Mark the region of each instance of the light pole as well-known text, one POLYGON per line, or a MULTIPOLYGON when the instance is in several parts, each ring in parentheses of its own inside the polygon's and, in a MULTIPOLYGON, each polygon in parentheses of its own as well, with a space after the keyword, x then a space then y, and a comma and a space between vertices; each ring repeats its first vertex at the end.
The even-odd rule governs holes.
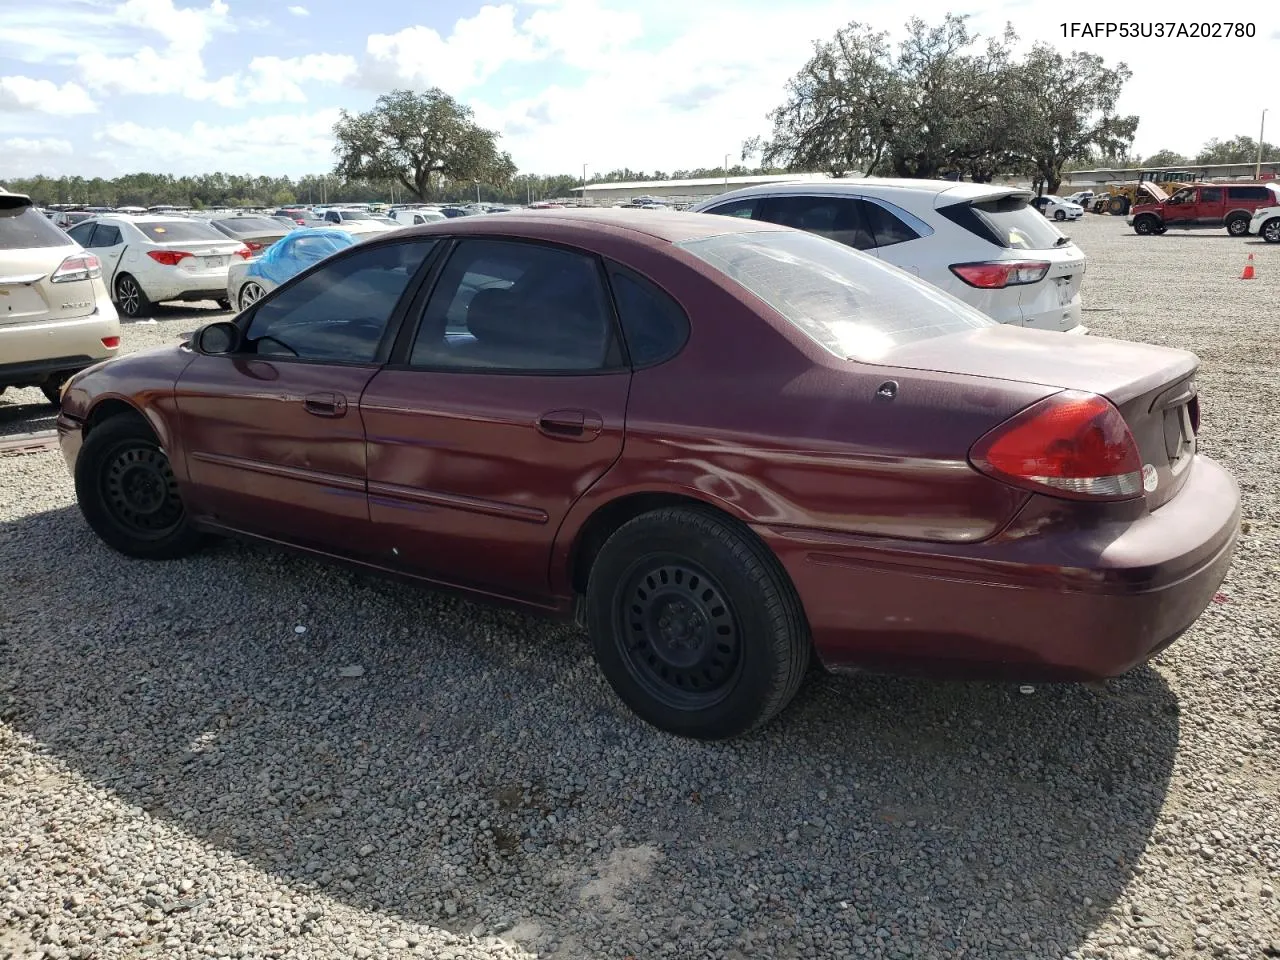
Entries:
POLYGON ((1265 118, 1268 111, 1265 107, 1262 113, 1259 137, 1258 141, 1257 158, 1255 168, 1255 181, 1260 179, 1263 150, 1263 143, 1265 128, 1265 118))
POLYGON ((474 181, 476 189, 476 200, 477 206, 480 202, 480 183, 478 179, 475 179, 474 181))
POLYGON ((583 162, 582 189, 582 206, 586 206, 587 194, 586 196, 587 176, 587 163, 583 162))
POLYGON ((729 185, 729 154, 726 154, 724 158, 724 187, 727 192, 729 185))

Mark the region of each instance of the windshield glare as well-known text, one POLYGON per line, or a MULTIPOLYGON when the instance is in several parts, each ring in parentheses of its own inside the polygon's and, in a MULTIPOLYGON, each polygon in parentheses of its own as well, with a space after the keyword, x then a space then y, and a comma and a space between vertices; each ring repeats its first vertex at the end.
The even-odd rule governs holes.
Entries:
POLYGON ((995 321, 944 292, 878 260, 829 239, 812 234, 790 230, 728 234, 685 241, 676 244, 758 296, 819 345, 842 359, 874 361, 898 345, 966 330, 994 325, 995 321))

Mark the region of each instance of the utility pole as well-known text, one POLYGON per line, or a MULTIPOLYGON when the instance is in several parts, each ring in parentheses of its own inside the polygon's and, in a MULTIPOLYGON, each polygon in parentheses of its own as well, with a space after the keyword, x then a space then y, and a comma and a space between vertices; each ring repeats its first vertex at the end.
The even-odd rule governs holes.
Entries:
POLYGON ((1257 157, 1255 169, 1255 180, 1259 180, 1261 175, 1261 165, 1263 153, 1263 141, 1265 129, 1265 118, 1268 111, 1265 107, 1262 113, 1259 137, 1258 142, 1257 157))
POLYGON ((724 158, 724 186, 726 191, 729 189, 729 154, 726 154, 724 158))
POLYGON ((586 196, 587 176, 587 163, 583 162, 582 190, 582 206, 586 206, 587 194, 586 196))
POLYGON ((480 202, 480 188, 479 179, 474 180, 476 191, 476 200, 477 206, 480 202))

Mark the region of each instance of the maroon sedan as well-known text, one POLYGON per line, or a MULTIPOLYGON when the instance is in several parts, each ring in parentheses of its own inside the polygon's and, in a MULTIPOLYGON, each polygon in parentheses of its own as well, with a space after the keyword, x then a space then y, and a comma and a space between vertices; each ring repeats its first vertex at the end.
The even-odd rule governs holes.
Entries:
POLYGON ((1033 679, 1095 678, 1119 674, 1148 659, 1194 623, 1225 576, 1238 535, 1238 487, 1225 469, 1197 453, 1196 356, 1172 348, 1003 327, 932 287, 833 241, 786 228, 694 214, 565 210, 460 219, 393 232, 337 254, 281 286, 235 319, 203 326, 188 343, 124 357, 79 373, 65 391, 58 431, 86 520, 105 542, 130 556, 167 559, 193 551, 208 532, 253 537, 564 616, 576 615, 590 632, 599 665, 621 698, 651 724, 705 739, 737 735, 775 716, 795 694, 814 651, 826 666, 1033 679))

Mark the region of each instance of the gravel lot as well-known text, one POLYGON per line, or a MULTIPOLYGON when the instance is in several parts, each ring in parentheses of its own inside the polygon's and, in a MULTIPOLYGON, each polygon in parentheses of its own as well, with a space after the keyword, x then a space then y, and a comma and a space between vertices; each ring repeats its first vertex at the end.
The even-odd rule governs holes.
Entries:
MULTIPOLYGON (((0 458, 0 956, 164 957, 721 958, 1280 956, 1280 655, 1280 487, 1280 248, 1204 234, 1138 238, 1109 216, 1069 227, 1091 258, 1085 286, 1089 323, 1098 333, 1187 347, 1202 356, 1203 449, 1231 466, 1244 488, 1246 529, 1231 578, 1195 628, 1150 666, 1104 686, 1039 687, 1029 696, 1010 686, 814 676, 781 720, 751 738, 721 746, 679 741, 645 728, 614 701, 576 631, 262 549, 225 543, 192 560, 160 565, 124 560, 97 543, 80 518, 59 453, 0 458), (1255 253, 1259 280, 1238 281, 1246 253, 1255 253)), ((124 327, 127 349, 171 340, 214 312, 160 308, 161 321, 124 327)), ((8 434, 47 427, 51 413, 34 390, 0 399, 0 423, 8 434)))

